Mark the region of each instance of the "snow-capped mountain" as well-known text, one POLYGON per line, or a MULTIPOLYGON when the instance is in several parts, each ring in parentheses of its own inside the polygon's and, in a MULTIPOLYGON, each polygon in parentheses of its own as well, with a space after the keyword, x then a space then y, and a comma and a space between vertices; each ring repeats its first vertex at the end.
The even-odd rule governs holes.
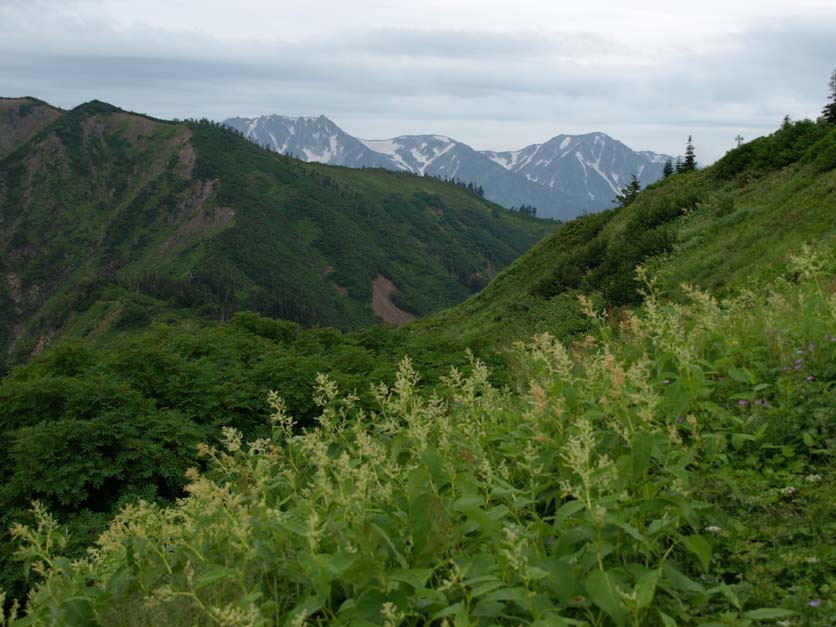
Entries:
POLYGON ((398 169, 391 160, 380 154, 369 149, 360 141, 345 132, 325 116, 313 117, 288 117, 276 115, 270 115, 250 119, 237 117, 225 120, 224 124, 241 132, 246 138, 283 154, 292 154, 303 160, 352 167, 381 167, 391 169, 398 169))
POLYGON ((661 177, 666 156, 647 151, 637 152, 602 133, 575 136, 559 135, 545 143, 528 146, 520 150, 503 152, 477 151, 466 144, 442 135, 410 135, 380 140, 358 139, 346 133, 325 116, 293 118, 272 115, 256 118, 230 118, 224 123, 240 131, 248 138, 279 152, 292 154, 305 160, 352 167, 377 167, 407 171, 422 175, 445 176, 482 186, 488 199, 507 207, 529 205, 536 207, 539 216, 569 219, 585 211, 601 210, 612 206, 612 200, 634 173, 645 186, 661 177))
POLYGON ((507 169, 551 190, 557 190, 577 198, 587 197, 590 205, 602 208, 609 206, 612 200, 635 174, 644 187, 661 178, 664 164, 668 157, 648 151, 635 152, 622 143, 602 133, 591 133, 577 136, 559 135, 542 144, 534 144, 517 151, 495 152, 486 151, 484 154, 507 169))

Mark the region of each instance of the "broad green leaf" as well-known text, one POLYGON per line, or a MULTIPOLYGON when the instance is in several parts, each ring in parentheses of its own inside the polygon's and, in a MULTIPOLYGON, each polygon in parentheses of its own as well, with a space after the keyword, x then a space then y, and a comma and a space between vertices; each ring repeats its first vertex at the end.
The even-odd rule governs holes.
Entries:
POLYGON ((742 608, 740 601, 733 589, 723 582, 720 585, 707 591, 709 594, 713 594, 719 591, 733 606, 739 610, 743 609, 742 608))
POLYGON ((740 433, 734 433, 731 437, 731 441, 734 448, 738 450, 744 446, 747 441, 755 441, 754 437, 748 434, 740 433))
POLYGON ((755 620, 767 620, 783 618, 797 615, 797 612, 780 608, 760 608, 744 612, 745 617, 755 620))
POLYGON ((750 384, 754 384, 754 377, 746 368, 739 369, 735 367, 729 367, 727 371, 728 375, 733 379, 738 382, 750 384))
POLYGON ((650 464, 655 443, 655 439, 651 434, 640 432, 634 435, 631 442, 631 453, 633 464, 633 476, 634 480, 639 479, 648 468, 650 464))
POLYGON ((467 512, 473 509, 478 509, 485 505, 485 497, 481 495, 467 495, 459 498, 453 502, 453 510, 467 512))
POLYGON ((299 616, 304 613, 306 616, 310 616, 320 610, 323 606, 323 598, 319 596, 312 596, 305 599, 299 603, 286 615, 287 617, 284 623, 285 627, 290 627, 299 616))
POLYGON ((652 601, 655 591, 658 578, 658 571, 652 571, 640 577, 637 582, 635 588, 637 603, 639 610, 649 606, 652 601))
POLYGON ((547 613, 547 617, 530 623, 529 627, 568 627, 573 626, 588 625, 587 621, 580 621, 575 619, 564 617, 554 614, 547 613))
POLYGON ((563 504, 556 512, 554 518, 554 525, 555 529, 559 529, 566 520, 576 513, 584 509, 584 503, 578 500, 574 500, 563 504))
POLYGON ((325 563, 327 570, 335 577, 340 577, 354 565, 358 558, 358 554, 344 553, 338 553, 329 556, 325 563))
POLYGON ((701 535, 695 534, 683 538, 683 543, 700 561, 704 571, 708 571, 709 570, 712 547, 701 535))
POLYGON ((484 599, 479 601, 474 607, 472 611, 472 616, 484 618, 495 618, 501 615, 505 607, 505 603, 495 600, 484 599))
POLYGON ((527 593, 525 589, 526 588, 519 587, 500 589, 487 595, 485 599, 489 600, 504 601, 514 601, 525 607, 528 601, 527 593))
POLYGON ((433 569, 401 569, 393 571, 389 576, 389 579, 397 582, 406 583, 416 590, 424 587, 427 581, 432 574, 433 569))
POLYGON ((434 621, 439 620, 446 617, 454 615, 460 610, 464 609, 464 604, 460 602, 449 606, 437 612, 430 617, 430 621, 434 621))
POLYGON ((599 570, 595 570, 590 572, 586 579, 586 586, 589 597, 594 603, 608 614, 613 620, 618 625, 624 624, 627 619, 627 612, 621 601, 621 596, 617 589, 617 581, 610 573, 599 570))
POLYGON ((692 580, 676 568, 669 560, 665 560, 662 565, 662 569, 665 576, 665 580, 674 588, 688 592, 704 593, 705 589, 702 585, 692 580))
POLYGON ((544 559, 535 561, 534 560, 533 564, 549 573, 549 577, 542 581, 542 585, 559 599, 561 604, 568 605, 570 601, 575 594, 576 580, 574 567, 567 560, 554 560, 544 559))
POLYGON ((484 583, 476 587, 471 590, 471 597, 476 598, 485 595, 494 591, 501 587, 503 584, 500 580, 484 583))
POLYGON ((662 622, 665 627, 677 627, 677 624, 675 620, 663 612, 659 611, 658 613, 662 622))
POLYGON ((197 577, 195 580, 194 586, 195 590, 199 590, 215 582, 223 580, 232 580, 237 578, 239 574, 236 570, 224 567, 215 567, 197 577))

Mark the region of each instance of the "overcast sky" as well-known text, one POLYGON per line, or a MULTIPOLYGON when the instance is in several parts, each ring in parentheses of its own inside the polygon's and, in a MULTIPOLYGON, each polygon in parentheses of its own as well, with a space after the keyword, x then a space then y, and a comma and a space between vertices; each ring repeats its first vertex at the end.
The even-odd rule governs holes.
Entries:
POLYGON ((436 133, 448 135, 480 149, 508 150, 543 141, 560 133, 605 132, 634 148, 680 155, 688 135, 693 134, 699 160, 706 164, 725 153, 739 133, 747 139, 773 131, 787 113, 793 118, 816 117, 827 99, 827 79, 836 65, 836 3, 832 0, 703 0, 691 3, 587 0, 261 0, 160 0, 126 2, 114 0, 0 0, 0 96, 34 95, 66 109, 93 98, 163 118, 252 116, 270 113, 289 115, 328 115, 347 132, 363 138, 384 138, 402 134, 436 133))

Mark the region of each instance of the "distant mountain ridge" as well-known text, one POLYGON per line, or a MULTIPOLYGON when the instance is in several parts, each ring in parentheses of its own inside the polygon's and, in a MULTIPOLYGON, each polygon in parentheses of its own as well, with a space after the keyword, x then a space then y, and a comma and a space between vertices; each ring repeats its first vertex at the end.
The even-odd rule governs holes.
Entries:
POLYGON ((350 167, 377 167, 434 176, 455 178, 484 187, 486 198, 507 207, 530 205, 536 207, 541 217, 569 219, 583 213, 608 208, 619 191, 634 173, 645 186, 659 179, 668 156, 650 151, 635 151, 602 132, 574 136, 561 134, 544 143, 530 145, 516 151, 478 151, 464 143, 443 135, 404 135, 389 139, 369 140, 352 137, 327 117, 294 117, 268 115, 254 118, 233 117, 223 122, 253 141, 281 153, 290 153, 305 160, 350 167))

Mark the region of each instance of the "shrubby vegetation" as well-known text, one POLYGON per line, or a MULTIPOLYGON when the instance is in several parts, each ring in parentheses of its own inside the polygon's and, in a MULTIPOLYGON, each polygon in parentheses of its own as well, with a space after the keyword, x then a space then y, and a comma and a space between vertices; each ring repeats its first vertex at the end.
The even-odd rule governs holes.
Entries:
MULTIPOLYGON (((317 373, 326 373, 343 393, 358 392, 358 406, 369 410, 376 406, 367 381, 392 382, 398 362, 408 353, 424 375, 423 386, 434 386, 450 367, 466 365, 466 343, 450 343, 392 328, 376 327, 347 334, 331 328, 303 328, 298 324, 241 312, 226 324, 207 325, 197 320, 153 324, 145 330, 116 330, 101 346, 90 340, 67 339, 13 371, 0 384, 0 477, 0 528, 5 529, 24 516, 32 499, 37 499, 71 529, 74 551, 83 551, 122 504, 140 497, 164 504, 183 494, 185 469, 197 463, 197 443, 215 443, 222 427, 233 427, 252 439, 268 435, 266 396, 271 389, 279 390, 300 426, 312 425, 319 411, 313 399, 317 373)), ((20 566, 12 562, 9 537, 0 535, 0 588, 19 592, 22 584, 20 566)), ((482 347, 471 344, 490 364, 493 384, 500 386, 509 382, 507 361, 482 347)))
POLYGON ((32 525, 15 527, 19 557, 36 579, 27 621, 47 624, 391 624, 676 625, 707 621, 727 625, 746 625, 773 618, 788 624, 826 624, 836 618, 832 602, 834 542, 833 456, 836 438, 830 414, 836 403, 836 305, 832 283, 836 259, 807 250, 792 259, 786 275, 720 303, 707 293, 688 289, 689 305, 665 304, 651 286, 640 310, 611 319, 581 301, 596 331, 570 347, 545 334, 516 347, 516 389, 496 389, 481 361, 449 372, 437 394, 422 394, 412 361, 403 359, 393 384, 374 386, 375 410, 364 410, 354 394, 342 394, 327 375, 316 376, 317 424, 299 431, 282 398, 271 393, 270 434, 247 443, 237 429, 224 428, 223 445, 200 447, 207 470, 189 469, 188 496, 172 508, 141 500, 125 507, 84 558, 70 561, 60 556, 68 540, 45 508, 37 504, 32 525))
POLYGON ((584 332, 586 324, 577 305, 576 295, 587 294, 602 306, 634 305, 642 300, 633 270, 637 264, 645 264, 659 279, 661 291, 673 299, 680 298, 679 284, 687 282, 717 293, 734 293, 754 274, 767 277, 780 269, 786 252, 810 241, 821 241, 832 247, 836 230, 833 218, 836 202, 836 128, 820 123, 802 121, 789 123, 774 133, 730 151, 724 158, 706 169, 675 174, 642 190, 627 206, 579 218, 560 226, 556 233, 542 241, 494 279, 487 288, 456 307, 416 322, 420 331, 450 338, 509 342, 546 331, 561 338, 584 332))
MULTIPOLYGON (((55 325, 68 310, 76 314, 63 340, 11 372, 0 385, 0 526, 23 524, 0 544, 0 582, 7 610, 35 587, 32 623, 350 624, 705 624, 748 625, 766 618, 792 625, 832 623, 833 478, 827 459, 833 453, 834 339, 834 129, 823 123, 789 122, 754 148, 741 147, 710 168, 678 173, 636 194, 626 206, 568 222, 462 305, 399 329, 376 327, 347 333, 233 311, 244 302, 229 255, 251 255, 258 284, 271 282, 270 251, 252 239, 217 239, 200 253, 206 279, 181 281, 149 267, 107 279, 84 276, 50 304, 55 325), (815 240, 821 252, 785 258, 815 240), (640 263, 657 286, 648 295, 648 280, 634 273, 640 263), (17 545, 28 574, 11 557, 17 545)), ((287 188, 244 176, 250 170, 290 181, 306 172, 293 203, 317 216, 323 191, 341 208, 357 194, 371 194, 407 230, 438 221, 475 195, 446 190, 438 196, 411 185, 441 185, 405 175, 395 193, 372 172, 303 164, 247 146, 212 124, 192 123, 206 167, 224 171, 240 159, 247 166, 228 178, 230 193, 252 199, 254 228, 287 188)), ((486 279, 471 272, 469 250, 447 258, 445 269, 472 290, 486 279)), ((459 227, 484 238, 483 248, 507 236, 498 226, 458 215, 459 227)), ((293 233, 320 246, 326 240, 313 219, 293 233)), ((419 310, 419 301, 405 292, 394 297, 402 307, 419 310)), ((0 282, 0 306, 14 311, 8 288, 0 282)), ((169 185, 161 182, 136 209, 169 185)), ((115 219, 109 228, 132 232, 115 219)))

